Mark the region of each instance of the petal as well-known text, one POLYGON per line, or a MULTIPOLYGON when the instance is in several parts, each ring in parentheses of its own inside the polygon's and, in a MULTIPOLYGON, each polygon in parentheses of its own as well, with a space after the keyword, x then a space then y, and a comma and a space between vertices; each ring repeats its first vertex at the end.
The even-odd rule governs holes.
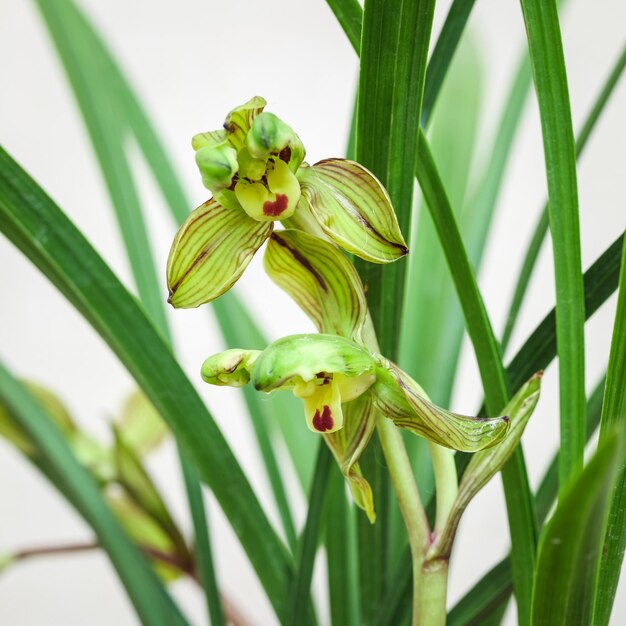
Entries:
POLYGON ((253 157, 265 159, 271 155, 278 155, 289 167, 294 173, 303 161, 305 154, 305 149, 298 135, 286 124, 275 115, 266 111, 256 117, 247 136, 247 146, 253 157))
POLYGON ((211 199, 193 211, 188 217, 178 231, 171 248, 167 265, 167 279, 170 296, 168 301, 176 308, 193 308, 214 299, 229 289, 242 274, 256 251, 271 233, 272 223, 259 222, 250 218, 241 210, 224 208, 215 200, 211 199))
POLYGON ((344 249, 368 261, 379 263, 388 263, 405 255, 408 251, 397 221, 389 196, 380 182, 366 169, 356 162, 340 159, 326 159, 311 167, 302 167, 298 173, 303 195, 307 200, 314 215, 327 236, 344 249))
POLYGON ((300 184, 294 173, 291 171, 286 163, 279 159, 268 162, 267 179, 269 188, 273 193, 286 195, 289 199, 288 208, 278 219, 284 219, 288 218, 294 213, 301 194, 300 184))
POLYGON ((212 356, 206 359, 202 365, 201 374, 204 381, 210 384, 221 386, 241 387, 247 384, 250 380, 250 371, 254 362, 261 352, 257 350, 230 349, 212 356))
POLYGON ((256 389, 268 392, 280 388, 292 388, 296 383, 314 381, 326 374, 334 375, 339 374, 352 378, 373 373, 376 364, 371 354, 367 350, 353 342, 338 336, 323 334, 291 335, 278 340, 268 346, 256 360, 252 369, 251 380, 256 389))
POLYGON ((195 159, 202 177, 203 185, 215 195, 222 190, 231 186, 233 178, 239 167, 236 151, 231 147, 226 145, 219 147, 202 147, 196 152, 195 159))
POLYGON ((231 146, 238 151, 244 147, 248 133, 254 120, 263 110, 267 103, 264 98, 257 96, 251 99, 247 102, 231 111, 228 115, 224 123, 224 127, 228 133, 228 140, 231 146))
POLYGON ((506 434, 509 424, 509 417, 484 418, 472 417, 456 414, 435 405, 428 400, 426 395, 419 385, 396 365, 383 358, 383 367, 377 370, 377 382, 373 392, 375 405, 385 417, 392 419, 397 426, 407 429, 445 447, 468 452, 475 452, 494 445, 502 440, 506 434))
POLYGON ((498 445, 473 454, 464 472, 456 499, 448 517, 447 523, 437 541, 432 548, 436 554, 446 556, 450 554, 455 534, 462 515, 468 504, 473 498, 506 463, 519 443, 523 432, 529 419, 535 408, 539 398, 542 372, 539 372, 523 385, 503 411, 510 417, 510 429, 504 441, 498 445))
POLYGON ((370 522, 374 523, 375 515, 372 490, 368 482, 362 475, 358 462, 372 435, 376 424, 376 414, 372 404, 371 394, 367 393, 358 398, 343 405, 344 420, 342 429, 334 433, 324 435, 324 439, 331 450, 340 468, 350 487, 356 504, 365 511, 370 522))
POLYGON ((321 433, 332 433, 342 428, 343 424, 343 416, 341 404, 341 398, 339 386, 331 380, 330 382, 320 385, 313 385, 314 389, 311 394, 303 398, 306 421, 310 431, 321 433))
POLYGON ((208 147, 212 148, 227 145, 228 139, 228 131, 222 128, 222 129, 197 134, 192 137, 192 148, 196 151, 204 147, 208 147))
POLYGON ((367 306, 361 281, 354 267, 334 245, 299 230, 276 231, 271 235, 264 257, 265 270, 273 281, 288 293, 310 318, 320 332, 335 334, 361 342, 361 331, 365 323, 367 312, 367 306))

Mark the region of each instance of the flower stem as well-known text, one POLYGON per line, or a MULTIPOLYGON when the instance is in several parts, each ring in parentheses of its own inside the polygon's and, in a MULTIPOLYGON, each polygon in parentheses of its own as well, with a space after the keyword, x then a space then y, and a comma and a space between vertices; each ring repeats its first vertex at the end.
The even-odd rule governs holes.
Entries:
POLYGON ((446 626, 446 609, 448 566, 448 560, 438 558, 425 562, 422 566, 417 590, 414 583, 414 605, 416 609, 413 616, 413 626, 446 626))
POLYGON ((380 417, 377 424, 377 430, 392 482, 407 531, 412 557, 414 586, 413 601, 413 622, 414 626, 420 623, 421 605, 422 600, 420 590, 425 591, 421 582, 424 555, 430 540, 430 529, 413 474, 410 462, 400 432, 390 419, 380 417))
POLYGON ((458 491, 458 482, 456 469, 453 452, 449 449, 429 441, 429 447, 431 455, 435 478, 436 488, 436 515, 434 531, 437 536, 444 528, 450 512, 455 501, 458 491))

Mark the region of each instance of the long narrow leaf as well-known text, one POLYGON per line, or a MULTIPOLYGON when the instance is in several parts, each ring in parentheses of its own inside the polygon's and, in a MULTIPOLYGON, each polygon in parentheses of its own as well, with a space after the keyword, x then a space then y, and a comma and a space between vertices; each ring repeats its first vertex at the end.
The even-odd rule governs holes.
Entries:
POLYGON ((581 262, 575 151, 567 82, 556 3, 552 0, 521 0, 528 38, 530 55, 541 119, 548 187, 550 228, 552 237, 556 290, 557 336, 559 361, 560 401, 561 473, 560 488, 565 489, 570 478, 579 472, 583 465, 585 400, 584 395, 584 297, 581 262))
POLYGON ((135 378, 155 407, 169 424, 183 449, 195 465, 202 479, 211 487, 246 551, 277 613, 282 616, 290 564, 285 550, 268 521, 241 469, 213 419, 176 362, 161 336, 147 320, 142 310, 84 238, 51 200, 5 151, 0 151, 0 228, 48 277, 104 338, 135 378))
MULTIPOLYGON (((109 80, 108 59, 100 53, 100 48, 79 14, 70 3, 58 3, 37 2, 58 50, 78 101, 107 185, 139 295, 146 310, 163 335, 171 342, 165 311, 163 294, 150 245, 145 222, 124 148, 125 125, 115 100, 116 84, 114 80, 109 80)), ((219 626, 224 623, 217 589, 205 511, 198 476, 183 455, 179 454, 180 461, 196 539, 195 550, 213 626, 219 626)))
MULTIPOLYGON (((506 350, 521 308, 541 247, 549 228, 548 204, 546 203, 543 208, 527 249, 517 281, 515 291, 509 309, 501 343, 503 352, 506 350)), ((594 103, 581 129, 576 141, 576 159, 580 157, 596 125, 626 66, 626 45, 621 52, 594 103)))
MULTIPOLYGON (((417 0, 413 2, 398 0, 367 0, 364 7, 360 55, 356 140, 356 160, 372 171, 386 187, 389 192, 402 232, 407 233, 411 215, 414 171, 428 50, 435 0, 417 0)), ((361 594, 361 619, 366 624, 371 623, 387 582, 386 570, 388 543, 388 477, 384 474, 378 459, 382 458, 379 442, 375 440, 362 458, 362 468, 372 485, 377 513, 377 523, 371 527, 360 517, 358 521, 359 543, 359 566, 361 594)), ((357 262, 357 268, 368 288, 368 303, 382 352, 395 360, 398 341, 398 332, 402 303, 405 263, 401 260, 384 267, 357 262)))
MULTIPOLYGON (((610 505, 608 522, 603 541, 602 558, 597 586, 597 595, 594 608, 594 624, 607 625, 609 621, 620 575, 626 546, 626 471, 622 454, 616 483, 610 495, 610 505)), ((611 436, 611 431, 617 426, 625 427, 626 421, 626 247, 623 248, 618 299, 606 380, 600 431, 600 445, 604 444, 611 436)))
POLYGON ((132 543, 123 531, 114 515, 104 501, 98 487, 88 473, 76 459, 65 440, 43 408, 23 386, 19 383, 0 364, 0 400, 34 441, 45 463, 50 466, 58 480, 63 484, 64 492, 92 527, 115 568, 143 624, 147 626, 185 626, 187 622, 169 597, 145 558, 132 543))
POLYGON ((321 445, 319 449, 310 496, 306 522, 299 546, 295 574, 291 584, 288 612, 285 622, 287 626, 298 626, 306 621, 306 616, 310 609, 308 600, 319 536, 324 502, 328 485, 328 479, 333 458, 329 448, 325 445, 321 445))
POLYGON ((358 626, 359 622, 358 608, 359 608, 356 570, 355 529, 353 510, 348 504, 345 489, 345 481, 337 466, 332 465, 327 494, 325 524, 325 541, 328 569, 328 587, 330 603, 331 625, 336 626, 358 626))
POLYGON ((603 441, 596 453, 580 475, 559 493, 559 504, 542 537, 539 549, 533 592, 532 626, 568 626, 572 624, 590 624, 592 619, 594 587, 602 546, 604 525, 610 502, 610 495, 623 454, 623 431, 617 436, 614 432, 603 441))
MULTIPOLYGON (((454 281, 464 314, 469 336, 473 344, 485 392, 488 414, 495 415, 506 405, 508 398, 507 380, 499 349, 462 240, 454 216, 426 140, 422 135, 418 144, 419 156, 417 167, 417 176, 440 239, 454 281)), ((526 623, 529 612, 536 541, 536 519, 521 446, 519 446, 502 471, 512 545, 512 567, 520 623, 526 623)))

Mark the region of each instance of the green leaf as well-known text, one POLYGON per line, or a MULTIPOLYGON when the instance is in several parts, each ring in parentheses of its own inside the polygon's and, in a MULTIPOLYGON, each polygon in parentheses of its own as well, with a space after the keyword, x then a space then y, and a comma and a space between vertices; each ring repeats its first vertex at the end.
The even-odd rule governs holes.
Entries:
MULTIPOLYGON (((593 616, 594 624, 605 625, 609 623, 626 548, 626 472, 622 453, 616 483, 610 495, 610 507, 607 527, 604 535, 601 561, 593 616)), ((626 422, 626 284, 626 247, 623 249, 618 298, 608 366, 600 428, 600 446, 610 438, 612 429, 623 426, 626 422)))
POLYGON ((170 514, 166 505, 151 478, 147 473, 133 449, 125 442, 120 433, 114 430, 114 456, 117 473, 116 478, 133 501, 161 526, 174 543, 179 554, 189 558, 186 544, 176 524, 170 514))
MULTIPOLYGON (((473 345, 485 392, 488 415, 497 415, 507 403, 508 398, 507 379, 500 353, 478 286, 451 208, 426 140, 422 133, 418 146, 417 176, 443 248, 461 303, 469 336, 473 345)), ((526 623, 529 610, 536 541, 536 519, 521 447, 520 445, 502 471, 509 524, 513 549, 512 558, 517 603, 520 623, 526 623)))
POLYGON ((185 308, 196 307, 214 299, 228 290, 241 275, 257 250, 272 232, 272 222, 259 222, 249 217, 244 211, 224 208, 215 199, 211 199, 192 211, 179 230, 172 245, 167 265, 167 280, 170 296, 168 300, 175 308, 185 308))
MULTIPOLYGON (((69 1, 52 3, 39 2, 39 6, 64 65, 80 107, 105 179, 117 217, 138 292, 145 308, 166 339, 169 335, 160 285, 148 239, 147 231, 126 153, 126 136, 127 126, 123 109, 130 102, 134 119, 141 119, 136 103, 103 46, 79 11, 69 1)), ((202 551, 209 541, 207 529, 203 515, 191 505, 191 512, 196 536, 196 553, 199 569, 205 571, 212 570, 209 551, 202 551)), ((193 471, 179 450, 180 464, 186 479, 185 484, 189 501, 198 501, 200 493, 199 479, 192 477, 193 471)), ((166 197, 180 205, 182 194, 171 182, 172 176, 165 172, 162 184, 166 197)), ((161 152, 157 141, 152 141, 155 155, 147 154, 148 163, 158 162, 161 152)), ((210 605, 219 605, 218 594, 208 600, 210 605)), ((150 130, 148 124, 143 124, 141 128, 150 130)))
MULTIPOLYGON (((512 389, 516 391, 533 372, 546 368, 556 355, 557 343, 555 310, 553 309, 544 318, 531 334, 507 367, 507 371, 512 389)), ((585 320, 589 319, 617 288, 624 236, 622 233, 590 267, 584 274, 585 306, 585 320)))
POLYGON ((357 557, 355 541, 356 531, 353 512, 346 498, 344 477, 334 465, 330 471, 324 522, 328 572, 328 588, 330 600, 331 625, 336 626, 359 626, 358 607, 357 557))
POLYGON ((529 45, 529 49, 542 125, 549 201, 549 217, 554 259, 556 291, 557 343, 559 359, 559 382, 561 426, 560 489, 565 489, 570 478, 578 473, 583 464, 585 399, 584 368, 584 294, 582 277, 575 150, 567 82, 556 2, 552 0, 546 3, 541 0, 521 0, 529 45))
POLYGON ((532 626, 561 626, 591 623, 592 617, 594 588, 601 551, 606 518, 610 501, 610 495, 623 454, 623 433, 619 432, 607 437, 591 460, 579 476, 569 480, 568 486, 560 491, 559 504, 540 540, 533 591, 532 626))
MULTIPOLYGON (((503 351, 506 349, 515 325, 536 262, 543 242, 548 231, 549 224, 548 207, 546 202, 539 218, 526 252, 522 266, 516 284, 516 288, 511 302, 501 343, 503 351)), ((576 158, 581 155, 596 125, 626 66, 626 45, 622 50, 594 103, 581 129, 576 142, 576 158)))
MULTIPOLYGON (((61 1, 45 7, 56 10, 57 19, 48 24, 57 39, 72 42, 87 37, 91 47, 90 54, 75 54, 64 57, 70 71, 79 72, 85 79, 96 78, 90 82, 90 89, 102 89, 102 95, 89 101, 95 106, 119 108, 119 117, 125 116, 128 125, 132 131, 177 224, 186 220, 189 205, 166 154, 148 119, 127 82, 104 45, 81 13, 71 3, 61 1), (78 37, 74 35, 76 31, 80 33, 78 37)), ((297 428, 295 420, 285 419, 279 420, 275 417, 293 413, 294 400, 283 395, 259 403, 258 395, 245 389, 244 394, 268 474, 282 518, 287 510, 280 502, 285 500, 284 493, 278 493, 279 485, 276 479, 276 472, 270 469, 275 463, 275 455, 267 431, 269 425, 285 439, 289 453, 304 487, 308 489, 317 442, 309 439, 306 429, 297 428)), ((261 334, 254 321, 231 291, 214 303, 213 308, 226 341, 233 347, 240 345, 262 348, 269 343, 261 334)), ((162 298, 159 294, 158 308, 162 311, 162 298)), ((286 525, 285 530, 288 537, 293 534, 286 525)), ((117 214, 123 216, 126 212, 122 211, 117 214)))
POLYGON ((324 501, 328 484, 328 478, 332 463, 332 455, 326 446, 320 446, 314 472, 314 477, 309 498, 309 504, 305 526, 299 543, 295 575, 290 585, 288 610, 284 624, 288 626, 298 626, 306 622, 307 614, 311 614, 311 606, 308 600, 319 535, 324 501))
POLYGON ((273 233, 268 244, 264 258, 264 267, 270 278, 290 295, 314 323, 319 332, 339 335, 360 342, 361 334, 367 315, 367 305, 361 281, 354 267, 335 246, 301 231, 295 230, 286 230, 273 233))
POLYGON ((202 478, 211 488, 238 535, 277 613, 282 615, 289 562, 284 547, 276 536, 225 440, 189 381, 184 375, 162 338, 150 323, 133 297, 127 292, 89 244, 50 199, 4 151, 0 151, 0 228, 51 280, 104 338, 126 366, 171 428, 184 451, 194 463, 202 478))
POLYGON ((389 195, 383 186, 371 173, 358 163, 342 159, 326 159, 310 167, 302 168, 298 174, 307 209, 311 211, 324 232, 334 243, 360 258, 373 263, 389 263, 405 255, 407 250, 389 195))
POLYGON ((357 0, 326 0, 347 36, 353 48, 358 55, 360 51, 362 19, 362 10, 361 6, 357 0))
MULTIPOLYGON (((435 403, 444 406, 449 406, 464 330, 463 315, 443 252, 427 207, 422 202, 412 222, 401 334, 399 365, 421 384, 435 403), (422 357, 428 353, 428 360, 422 357)), ((472 39, 468 39, 461 46, 460 53, 453 62, 443 87, 442 94, 433 118, 429 141, 435 160, 441 165, 440 174, 459 224, 470 224, 474 216, 474 205, 465 201, 467 182, 474 149, 482 74, 479 54, 472 39)))
MULTIPOLYGON (((407 2, 400 0, 367 0, 364 7, 360 54, 361 58, 358 93, 356 144, 356 160, 373 173, 387 189, 397 215, 400 231, 407 234, 411 216, 416 148, 434 7, 434 0, 407 2)), ((378 524, 372 527, 359 520, 359 563, 361 598, 361 618, 364 624, 371 624, 387 583, 386 558, 388 543, 388 478, 384 476, 375 455, 381 456, 380 445, 375 442, 364 455, 361 465, 374 490, 378 524)), ((402 304, 405 264, 402 260, 389 266, 370 266, 359 262, 356 267, 368 289, 368 303, 382 353, 396 360, 402 304)))
POLYGON ((52 469, 58 480, 63 483, 64 493, 95 531, 99 542, 106 551, 122 582, 143 624, 151 626, 187 625, 186 621, 165 591, 145 559, 127 537, 113 514, 105 503, 95 482, 78 462, 55 424, 35 398, 10 375, 4 368, 0 365, 0 399, 20 426, 27 432, 45 461, 52 469))

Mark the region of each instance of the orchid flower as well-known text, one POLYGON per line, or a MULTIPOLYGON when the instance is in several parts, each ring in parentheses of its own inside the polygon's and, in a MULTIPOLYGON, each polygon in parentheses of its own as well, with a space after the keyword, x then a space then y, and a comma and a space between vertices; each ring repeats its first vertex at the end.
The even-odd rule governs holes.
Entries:
POLYGON ((212 198, 193 211, 180 228, 173 242, 167 265, 167 277, 170 304, 178 308, 196 307, 214 299, 229 289, 239 278, 260 246, 269 238, 277 220, 289 227, 299 227, 317 232, 321 238, 327 238, 345 250, 371 262, 388 263, 406 254, 407 248, 401 233, 387 192, 375 176, 356 162, 343 159, 327 159, 310 166, 304 162, 305 149, 297 134, 274 114, 262 111, 266 104, 264 98, 256 97, 229 113, 222 129, 195 135, 192 142, 203 183, 212 192, 212 198))
POLYGON ((303 401, 306 423, 311 430, 323 435, 350 484, 357 503, 365 509, 372 522, 374 517, 371 489, 358 468, 357 461, 370 439, 379 415, 393 420, 396 424, 443 446, 468 452, 483 450, 501 441, 508 430, 508 417, 478 418, 459 415, 436 406, 429 401, 417 383, 388 360, 347 338, 321 333, 288 336, 277 340, 262 351, 230 350, 210 357, 203 363, 202 376, 207 383, 239 387, 249 382, 258 390, 267 393, 280 390, 290 391, 303 401))

